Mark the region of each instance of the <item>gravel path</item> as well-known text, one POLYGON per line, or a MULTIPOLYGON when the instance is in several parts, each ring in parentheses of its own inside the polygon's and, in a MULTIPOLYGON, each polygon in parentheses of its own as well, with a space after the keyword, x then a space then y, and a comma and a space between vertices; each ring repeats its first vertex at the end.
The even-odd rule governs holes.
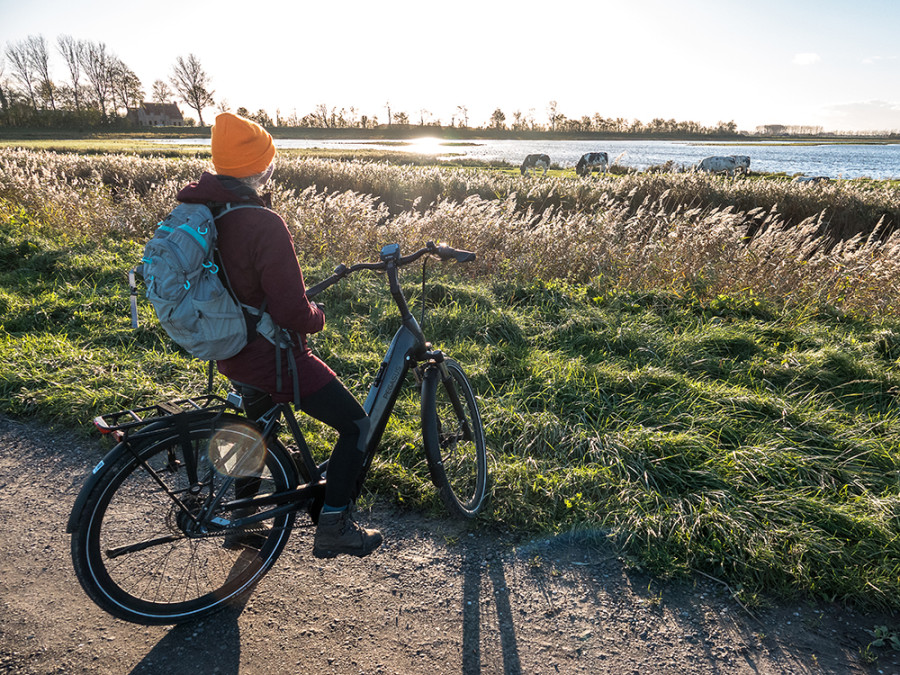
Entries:
POLYGON ((863 614, 835 606, 800 605, 767 609, 754 618, 733 600, 724 584, 702 577, 693 582, 662 582, 626 568, 610 547, 590 545, 572 535, 526 542, 449 520, 435 520, 382 507, 360 514, 361 520, 383 530, 387 542, 369 558, 320 561, 311 556, 311 530, 296 529, 283 555, 245 604, 193 624, 176 627, 146 627, 115 620, 92 604, 79 586, 70 565, 66 518, 85 476, 101 455, 101 445, 0 416, 0 673, 47 675, 147 673, 245 675, 295 673, 439 674, 448 673, 676 673, 681 674, 884 673, 900 675, 900 653, 874 648, 877 661, 867 665, 861 653, 872 638, 864 631, 880 624, 897 626, 896 618, 863 614))

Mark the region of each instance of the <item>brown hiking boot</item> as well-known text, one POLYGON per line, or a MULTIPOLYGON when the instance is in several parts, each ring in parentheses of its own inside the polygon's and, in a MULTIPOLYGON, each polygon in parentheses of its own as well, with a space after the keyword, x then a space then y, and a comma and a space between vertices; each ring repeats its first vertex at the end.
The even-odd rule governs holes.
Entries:
POLYGON ((350 508, 337 512, 321 513, 319 519, 314 542, 314 556, 318 558, 332 558, 342 554, 346 554, 361 557, 365 556, 373 551, 381 544, 383 539, 381 533, 377 530, 362 528, 353 520, 350 508))

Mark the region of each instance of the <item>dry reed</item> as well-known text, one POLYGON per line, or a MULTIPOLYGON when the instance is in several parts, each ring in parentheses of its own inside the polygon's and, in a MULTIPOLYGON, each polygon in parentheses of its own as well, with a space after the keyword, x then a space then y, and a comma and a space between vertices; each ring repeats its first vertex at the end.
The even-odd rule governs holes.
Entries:
MULTIPOLYGON (((561 279, 632 290, 662 289, 705 297, 739 293, 795 304, 823 304, 847 311, 896 313, 900 307, 900 235, 891 231, 889 208, 897 209, 898 193, 895 187, 826 185, 817 189, 776 180, 730 181, 697 174, 637 174, 600 180, 519 178, 487 171, 456 170, 305 158, 281 162, 272 185, 274 204, 296 237, 298 252, 307 260, 356 261, 370 259, 381 245, 394 240, 408 250, 430 239, 478 251, 479 260, 467 273, 498 279, 561 279), (882 218, 865 232, 835 234, 832 213, 852 202, 884 205, 882 218), (799 221, 776 203, 805 204, 797 213, 820 209, 799 221)), ((113 232, 128 237, 145 237, 172 206, 176 191, 209 167, 203 160, 151 158, 121 155, 90 157, 6 149, 0 152, 0 209, 24 209, 50 225, 74 233, 97 235, 113 232)))

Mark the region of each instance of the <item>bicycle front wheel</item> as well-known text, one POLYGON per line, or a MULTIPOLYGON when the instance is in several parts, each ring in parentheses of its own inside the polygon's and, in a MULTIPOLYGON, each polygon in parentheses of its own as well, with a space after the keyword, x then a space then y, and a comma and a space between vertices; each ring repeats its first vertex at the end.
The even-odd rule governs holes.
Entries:
POLYGON ((423 380, 421 413, 425 451, 432 477, 446 506, 455 515, 471 519, 478 513, 485 501, 487 489, 487 455, 481 418, 473 390, 460 365, 448 357, 440 366, 429 368, 423 380))
POLYGON ((221 508, 231 500, 282 491, 297 486, 296 466, 279 442, 264 444, 256 428, 235 418, 223 425, 205 421, 181 433, 173 428, 129 449, 124 443, 88 496, 72 540, 74 570, 86 592, 101 608, 122 619, 143 624, 174 624, 194 620, 218 610, 246 594, 270 568, 283 549, 295 518, 293 511, 239 529, 230 525, 238 518, 253 515, 221 508))

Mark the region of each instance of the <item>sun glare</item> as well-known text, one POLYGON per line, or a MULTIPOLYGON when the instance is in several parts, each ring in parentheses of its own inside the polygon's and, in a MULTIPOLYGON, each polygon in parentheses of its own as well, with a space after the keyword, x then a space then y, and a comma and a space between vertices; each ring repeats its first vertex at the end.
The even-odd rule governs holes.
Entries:
POLYGON ((434 137, 424 137, 410 140, 409 151, 414 153, 428 155, 436 155, 443 151, 441 139, 434 137))

